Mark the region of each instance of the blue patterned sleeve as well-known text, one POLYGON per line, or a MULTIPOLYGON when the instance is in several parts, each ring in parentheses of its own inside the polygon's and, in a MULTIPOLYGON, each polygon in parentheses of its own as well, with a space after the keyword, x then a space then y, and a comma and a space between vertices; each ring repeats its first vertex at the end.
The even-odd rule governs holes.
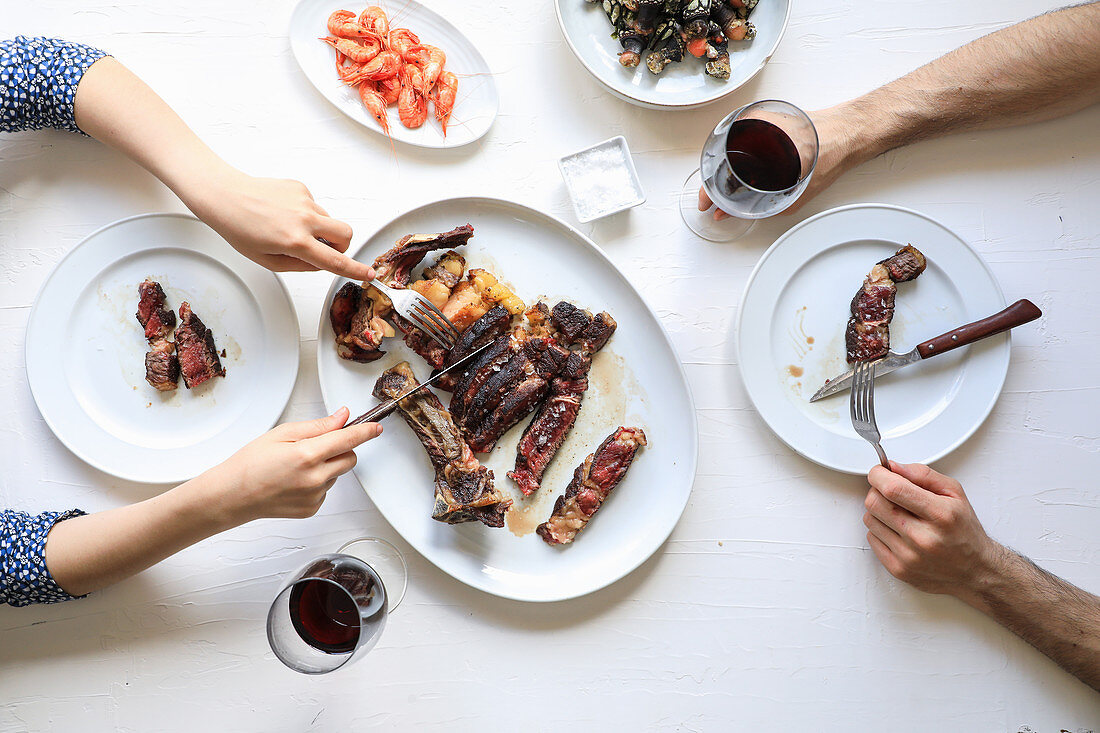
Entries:
POLYGON ((23 606, 38 603, 52 603, 70 600, 74 598, 61 589, 54 580, 45 564, 45 546, 47 536, 55 523, 86 513, 80 510, 72 510, 65 512, 47 512, 34 516, 24 512, 3 509, 0 513, 0 604, 23 606))
POLYGON ((108 54, 95 48, 58 39, 17 37, 0 42, 0 132, 9 132, 50 127, 79 133, 74 116, 74 104, 77 87, 85 72, 93 63, 108 54))

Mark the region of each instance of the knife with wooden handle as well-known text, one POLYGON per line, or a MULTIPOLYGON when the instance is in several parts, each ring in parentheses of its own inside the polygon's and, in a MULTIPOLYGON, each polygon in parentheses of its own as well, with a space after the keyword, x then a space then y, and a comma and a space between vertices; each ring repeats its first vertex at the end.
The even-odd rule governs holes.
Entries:
POLYGON ((456 370, 470 361, 490 346, 494 341, 489 341, 453 364, 437 372, 424 381, 397 397, 385 400, 374 408, 345 424, 344 428, 368 422, 376 422, 389 415, 397 409, 398 405, 402 400, 423 388, 432 384, 445 374, 456 370))
MULTIPOLYGON (((874 374, 876 378, 901 368, 1003 332, 1037 319, 1042 315, 1041 310, 1027 299, 1021 299, 998 313, 975 322, 967 324, 923 342, 905 354, 890 352, 884 357, 876 361, 874 374)), ((810 399, 811 403, 851 388, 853 369, 827 381, 810 399)))

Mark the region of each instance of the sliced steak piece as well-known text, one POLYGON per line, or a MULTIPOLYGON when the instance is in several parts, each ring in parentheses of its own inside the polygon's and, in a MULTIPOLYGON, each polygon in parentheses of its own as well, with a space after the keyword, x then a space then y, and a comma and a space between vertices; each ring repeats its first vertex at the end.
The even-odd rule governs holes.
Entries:
POLYGON ((557 304, 551 312, 542 302, 527 311, 527 317, 536 329, 545 328, 548 320, 553 331, 562 339, 568 338, 555 324, 554 314, 558 315, 557 322, 571 325, 575 350, 571 352, 561 371, 551 382, 548 397, 527 427, 517 446, 517 456, 514 470, 508 473, 526 496, 538 490, 543 474, 574 425, 580 410, 584 394, 589 386, 587 375, 591 366, 593 354, 604 346, 613 334, 617 326, 615 321, 606 311, 592 316, 565 302, 557 304))
POLYGON ((396 245, 373 261, 373 265, 377 277, 387 284, 403 287, 409 283, 412 271, 429 252, 442 249, 452 249, 466 244, 473 234, 473 227, 468 224, 447 232, 431 234, 416 234, 406 235, 397 241, 396 245))
POLYGON ((648 443, 642 428, 630 427, 619 427, 576 469, 574 476, 563 495, 557 498, 551 517, 535 530, 549 545, 570 544, 599 509, 610 493, 622 480, 640 448, 648 443))
POLYGON ((513 360, 488 380, 475 398, 462 423, 463 432, 473 450, 480 453, 491 452, 500 437, 539 406, 548 392, 550 380, 562 369, 570 353, 548 337, 529 337, 513 360))
POLYGON ((925 271, 927 263, 925 256, 916 248, 908 244, 891 257, 886 259, 881 262, 888 270, 890 278, 895 282, 905 282, 913 280, 925 271))
POLYGON ((222 367, 211 331, 192 310, 188 302, 184 300, 179 309, 180 323, 176 331, 176 347, 184 383, 189 390, 215 377, 225 375, 226 370, 222 367))
POLYGON ((850 305, 851 316, 848 321, 845 334, 846 358, 849 364, 861 361, 872 361, 886 356, 890 347, 889 325, 894 314, 897 287, 896 283, 913 280, 925 270, 927 264, 924 255, 912 245, 905 245, 894 255, 874 265, 865 279, 862 287, 854 296, 850 305))
MULTIPOLYGON (((480 464, 465 441, 450 415, 433 392, 423 389, 399 401, 397 410, 422 443, 435 470, 435 494, 432 518, 450 524, 478 521, 492 527, 503 527, 505 513, 512 502, 501 494, 493 485, 493 472, 480 464)), ((382 373, 376 382, 373 394, 380 399, 396 398, 416 385, 417 380, 408 362, 403 362, 382 373)))
MULTIPOLYGON (((502 305, 494 306, 462 333, 457 343, 447 354, 442 367, 446 368, 451 366, 485 344, 498 338, 506 332, 511 324, 512 316, 502 305)), ((448 372, 435 383, 440 388, 452 392, 463 374, 448 372)), ((463 369, 463 373, 470 369, 463 369)))
POLYGON ((334 331, 338 354, 341 358, 358 362, 371 362, 386 354, 379 348, 384 337, 394 332, 376 312, 376 304, 364 288, 353 282, 346 282, 333 298, 329 311, 330 323, 334 331))
POLYGON ((575 351, 570 354, 560 373, 552 379, 548 398, 543 402, 518 443, 515 468, 506 475, 513 479, 526 497, 539 489, 543 474, 575 423, 588 383, 587 375, 592 363, 591 356, 575 351))
POLYGON ((175 391, 178 387, 178 381, 180 374, 180 364, 175 352, 175 344, 164 338, 159 338, 152 341, 151 350, 145 355, 146 381, 158 391, 175 391))
POLYGON ((160 338, 167 338, 176 324, 176 317, 172 310, 166 307, 166 296, 160 284, 150 279, 147 279, 138 285, 139 301, 136 317, 140 324, 144 329, 145 337, 151 341, 160 338))

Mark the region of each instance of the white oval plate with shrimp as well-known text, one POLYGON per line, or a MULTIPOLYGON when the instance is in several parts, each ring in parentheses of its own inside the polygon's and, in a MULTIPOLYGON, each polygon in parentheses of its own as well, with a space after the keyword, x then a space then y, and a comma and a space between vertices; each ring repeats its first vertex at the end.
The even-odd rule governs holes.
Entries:
MULTIPOLYGON (((516 445, 530 417, 506 433, 491 452, 477 457, 495 473, 495 486, 514 501, 503 528, 490 528, 475 522, 452 526, 431 519, 434 472, 422 445, 398 414, 385 419, 383 436, 360 446, 355 474, 375 505, 399 534, 433 564, 460 581, 491 594, 523 601, 559 601, 599 590, 630 573, 663 545, 685 509, 695 477, 698 439, 696 415, 683 368, 660 321, 631 283, 589 238, 561 221, 517 203, 473 196, 440 201, 415 208, 384 225, 353 254, 359 261, 370 262, 405 234, 446 231, 470 222, 475 231, 471 240, 459 250, 469 266, 488 269, 530 305, 540 298, 552 304, 564 298, 593 311, 607 310, 619 323, 614 336, 593 360, 590 382, 577 422, 544 475, 541 490, 525 498, 506 474, 515 465, 516 445), (533 530, 547 518, 578 464, 619 425, 643 427, 649 440, 627 475, 573 545, 549 547, 533 530)), ((384 340, 385 355, 373 363, 357 363, 338 358, 327 306, 346 280, 337 277, 324 301, 318 333, 318 377, 327 409, 346 405, 357 415, 378 403, 371 393, 378 375, 399 361, 408 360, 418 378, 427 378, 431 368, 397 337, 384 340)), ((446 404, 450 393, 437 391, 446 404)))
POLYGON ((446 19, 413 0, 395 0, 391 2, 349 2, 345 0, 300 0, 291 15, 289 35, 292 52, 305 75, 319 92, 342 112, 364 126, 383 135, 387 134, 364 105, 355 87, 343 83, 337 75, 334 50, 319 39, 328 35, 327 25, 330 15, 337 10, 346 9, 357 13, 374 4, 381 5, 389 14, 392 28, 410 28, 422 43, 438 47, 446 53, 445 69, 459 77, 457 94, 445 136, 430 104, 426 122, 416 129, 408 129, 399 119, 397 105, 391 106, 388 118, 389 134, 393 140, 424 148, 451 148, 470 144, 486 134, 496 117, 498 109, 498 93, 487 62, 471 41, 446 19))
POLYGON ((635 68, 624 68, 619 62, 620 43, 611 36, 613 29, 599 1, 575 0, 555 0, 556 15, 567 44, 580 62, 598 81, 615 95, 628 102, 651 109, 688 109, 714 102, 734 92, 754 77, 772 57, 786 29, 790 14, 790 0, 761 0, 749 18, 757 30, 757 36, 750 42, 729 42, 731 74, 729 80, 719 80, 706 75, 701 60, 686 56, 682 62, 672 63, 657 77, 646 68, 644 59, 650 49, 643 53, 643 61, 635 68))

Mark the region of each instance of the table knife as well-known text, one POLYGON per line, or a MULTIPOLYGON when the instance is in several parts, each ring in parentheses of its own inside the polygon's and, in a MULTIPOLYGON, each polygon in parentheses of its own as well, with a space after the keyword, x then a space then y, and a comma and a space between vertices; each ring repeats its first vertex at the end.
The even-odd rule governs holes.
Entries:
MULTIPOLYGON (((877 378, 901 368, 1011 329, 1039 318, 1042 314, 1041 310, 1027 299, 1021 299, 994 315, 957 328, 920 344, 905 354, 890 353, 875 362, 874 378, 877 378)), ((808 401, 812 403, 850 388, 854 370, 850 370, 826 382, 808 401)))
POLYGON ((424 381, 395 398, 386 400, 362 415, 346 423, 343 428, 368 422, 376 422, 392 413, 397 407, 400 401, 438 380, 443 375, 467 363, 491 345, 494 341, 490 341, 453 364, 439 371, 424 381))

